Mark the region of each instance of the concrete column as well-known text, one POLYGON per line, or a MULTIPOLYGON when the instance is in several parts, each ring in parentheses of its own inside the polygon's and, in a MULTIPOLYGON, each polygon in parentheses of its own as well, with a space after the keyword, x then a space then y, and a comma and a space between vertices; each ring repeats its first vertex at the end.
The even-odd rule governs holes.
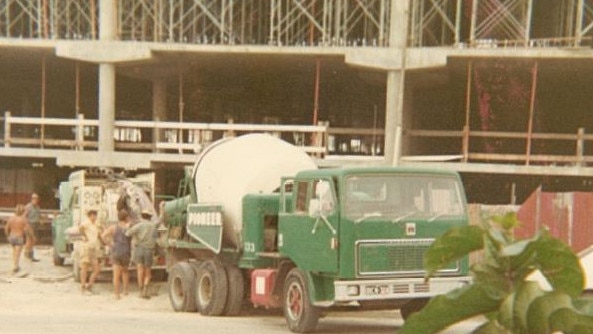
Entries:
POLYGON ((108 41, 117 40, 117 0, 100 0, 99 7, 99 39, 108 41))
POLYGON ((387 71, 387 78, 386 101, 385 105, 386 111, 384 154, 384 161, 386 165, 397 165, 399 161, 399 157, 401 153, 400 145, 401 137, 401 115, 400 106, 398 94, 400 89, 401 75, 402 75, 401 71, 387 71))
POLYGON ((98 148, 100 152, 110 152, 114 151, 114 139, 113 139, 115 124, 115 64, 104 63, 99 65, 99 118, 99 138, 98 148))
POLYGON ((398 51, 402 61, 402 68, 387 72, 386 104, 386 117, 385 138, 384 161, 386 165, 399 165, 401 156, 402 140, 402 129, 404 85, 408 23, 409 1, 391 1, 389 47, 398 51))
MULTIPOLYGON (((167 117, 167 82, 163 79, 156 79, 152 81, 152 104, 153 118, 154 120, 165 121, 167 117)), ((153 139, 154 143, 159 142, 163 135, 161 130, 155 128, 153 132, 153 139)))
MULTIPOLYGON (((99 66, 99 96, 98 100, 99 108, 99 141, 98 146, 99 152, 110 152, 114 151, 114 141, 113 137, 115 125, 115 92, 116 88, 115 75, 115 65, 112 63, 101 63, 99 66)), ((99 39, 102 41, 112 41, 117 39, 117 4, 116 0, 100 0, 99 7, 99 39)))

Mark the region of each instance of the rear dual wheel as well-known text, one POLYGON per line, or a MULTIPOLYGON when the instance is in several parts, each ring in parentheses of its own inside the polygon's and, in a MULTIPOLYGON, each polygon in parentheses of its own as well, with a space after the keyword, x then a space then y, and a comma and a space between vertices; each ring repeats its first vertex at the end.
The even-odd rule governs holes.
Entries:
POLYGON ((245 292, 244 279, 243 274, 239 268, 233 265, 226 265, 225 270, 227 275, 228 283, 228 292, 226 304, 224 314, 228 316, 234 316, 239 314, 242 308, 245 297, 245 292))
POLYGON ((228 293, 228 281, 226 272, 223 266, 217 262, 212 260, 209 260, 202 263, 198 268, 196 272, 195 299, 195 303, 200 313, 207 316, 222 316, 225 309, 228 293))
POLYGON ((54 247, 53 252, 53 262, 55 266, 63 266, 65 261, 65 259, 64 258, 60 256, 59 252, 54 247))
POLYGON ((73 271, 73 277, 74 281, 78 283, 81 281, 80 272, 80 265, 78 257, 78 254, 74 254, 73 257, 72 267, 73 271))
POLYGON ((184 262, 179 262, 173 266, 168 276, 168 286, 169 298, 172 308, 177 312, 195 312, 197 309, 195 302, 195 272, 191 264, 184 262))
POLYGON ((241 270, 237 267, 233 265, 224 265, 215 260, 208 260, 199 265, 196 270, 195 293, 195 302, 200 313, 207 316, 222 316, 220 315, 232 316, 237 315, 241 310, 245 295, 244 279, 241 270))

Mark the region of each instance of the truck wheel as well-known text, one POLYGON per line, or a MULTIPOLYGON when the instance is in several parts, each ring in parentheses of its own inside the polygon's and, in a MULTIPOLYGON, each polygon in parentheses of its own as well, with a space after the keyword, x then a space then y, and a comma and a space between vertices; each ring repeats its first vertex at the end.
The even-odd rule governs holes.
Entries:
POLYGON ((59 253, 56 249, 53 249, 53 262, 55 266, 63 266, 64 264, 64 258, 61 257, 59 253))
POLYGON ((197 309, 195 303, 195 272, 189 263, 185 262, 176 263, 171 270, 168 277, 168 292, 171 305, 174 311, 179 312, 195 312, 197 309))
POLYGON ((197 271, 196 278, 196 286, 195 301, 199 312, 204 315, 209 316, 218 316, 222 315, 226 305, 228 292, 228 283, 226 271, 222 265, 209 259, 201 264, 197 271))
POLYGON ((411 315, 421 310, 428 303, 430 299, 426 298, 421 298, 419 299, 414 299, 402 306, 400 310, 401 315, 405 322, 411 315))
POLYGON ((295 268, 289 272, 285 281, 284 290, 284 298, 283 305, 285 318, 289 329, 293 332, 300 333, 305 333, 313 331, 317 325, 321 313, 319 308, 312 305, 308 293, 308 285, 306 277, 302 270, 295 268))
POLYGON ((72 265, 73 271, 73 277, 75 282, 80 283, 80 265, 78 259, 73 259, 72 265))
POLYGON ((230 316, 235 316, 241 311, 242 305, 244 301, 245 295, 244 280, 243 275, 241 271, 237 266, 229 265, 225 266, 228 282, 228 293, 225 310, 224 310, 223 314, 230 316))

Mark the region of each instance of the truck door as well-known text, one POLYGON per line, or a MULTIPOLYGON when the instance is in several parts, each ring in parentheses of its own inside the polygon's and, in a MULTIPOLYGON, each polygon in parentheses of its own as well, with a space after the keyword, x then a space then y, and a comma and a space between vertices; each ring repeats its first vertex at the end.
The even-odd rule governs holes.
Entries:
POLYGON ((293 187, 294 194, 292 203, 287 211, 280 213, 280 221, 279 225, 280 233, 278 240, 280 252, 292 259, 302 270, 324 272, 338 272, 338 240, 339 216, 334 183, 328 179, 312 179, 310 180, 295 180, 293 187))

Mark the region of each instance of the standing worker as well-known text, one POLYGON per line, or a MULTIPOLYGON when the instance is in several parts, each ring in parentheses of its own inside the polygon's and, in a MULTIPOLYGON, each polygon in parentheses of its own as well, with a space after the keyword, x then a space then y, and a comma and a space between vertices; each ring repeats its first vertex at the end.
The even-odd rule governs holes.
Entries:
POLYGON ((110 226, 101 234, 101 238, 105 244, 111 244, 111 259, 113 266, 113 280, 115 297, 116 301, 120 299, 120 280, 123 286, 123 294, 128 295, 129 279, 129 273, 128 268, 130 263, 131 251, 131 238, 125 235, 126 232, 130 225, 129 214, 124 208, 118 212, 118 223, 110 226), (106 242, 106 238, 112 240, 112 242, 106 242))
POLYGON ((153 258, 156 242, 157 224, 151 221, 152 213, 147 210, 143 210, 141 214, 142 220, 127 231, 124 235, 133 237, 134 250, 133 253, 133 261, 137 267, 137 276, 140 294, 140 297, 148 299, 150 297, 148 287, 151 280, 151 269, 153 262, 153 258))
POLYGON ((97 210, 91 208, 87 213, 88 220, 81 224, 79 228, 82 238, 80 254, 80 275, 81 291, 84 295, 85 292, 94 293, 92 289, 94 283, 100 271, 98 256, 100 249, 100 239, 99 237, 102 231, 102 226, 97 219, 97 210), (92 267, 92 273, 88 278, 89 267, 92 267))
POLYGON ((26 235, 32 233, 30 225, 25 216, 25 210, 23 204, 18 204, 15 209, 15 214, 7 220, 4 230, 6 236, 9 243, 12 247, 13 253, 13 273, 17 273, 20 269, 19 264, 22 251, 25 241, 26 235))
POLYGON ((29 259, 34 262, 40 261, 34 257, 34 247, 37 241, 37 237, 39 234, 40 229, 40 225, 41 209, 39 203, 39 197, 37 193, 32 193, 30 202, 25 206, 25 215, 31 227, 31 233, 27 234, 25 249, 25 256, 29 259))

